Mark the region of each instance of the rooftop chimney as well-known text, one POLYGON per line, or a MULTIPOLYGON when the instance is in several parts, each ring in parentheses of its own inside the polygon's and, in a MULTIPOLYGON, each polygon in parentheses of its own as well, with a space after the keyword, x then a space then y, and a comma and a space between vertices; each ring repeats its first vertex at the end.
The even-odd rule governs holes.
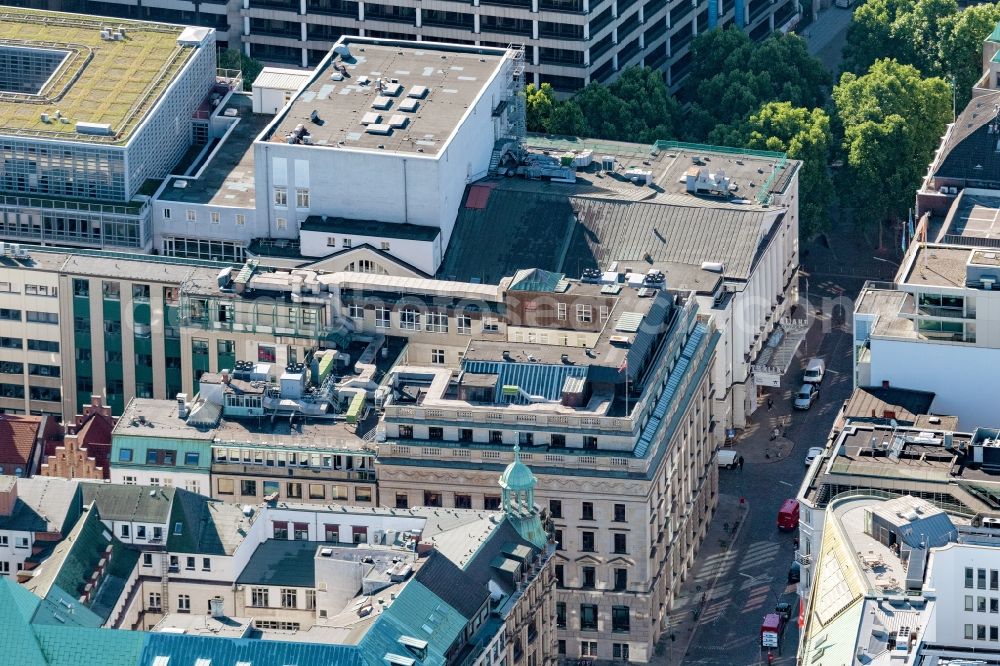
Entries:
POLYGON ((11 477, 8 483, 0 480, 0 516, 7 517, 11 517, 17 500, 17 481, 16 477, 11 477))

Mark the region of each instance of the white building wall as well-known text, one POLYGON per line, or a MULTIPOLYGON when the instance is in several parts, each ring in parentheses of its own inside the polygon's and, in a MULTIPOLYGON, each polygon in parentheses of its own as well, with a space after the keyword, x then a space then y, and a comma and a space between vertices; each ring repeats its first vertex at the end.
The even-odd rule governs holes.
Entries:
POLYGON ((392 239, 339 232, 301 230, 300 235, 300 252, 305 257, 323 257, 346 248, 367 244, 377 249, 381 249, 383 240, 389 243, 387 252, 394 257, 411 265, 429 275, 433 275, 442 255, 440 246, 441 235, 432 241, 422 241, 396 238, 392 239), (343 245, 346 239, 349 245, 343 245))
POLYGON ((968 344, 918 340, 875 338, 870 340, 870 381, 875 386, 887 381, 892 386, 936 393, 931 412, 957 416, 962 430, 971 430, 977 427, 1000 427, 1000 413, 997 409, 995 395, 987 388, 995 384, 996 368, 1000 366, 1000 348, 987 348, 968 344))
POLYGON ((1000 570, 1000 549, 988 546, 952 543, 933 551, 924 588, 924 594, 936 598, 932 621, 928 625, 923 637, 924 643, 933 643, 972 649, 981 648, 995 649, 996 643, 989 641, 989 627, 1000 625, 1000 616, 988 612, 990 601, 986 602, 987 613, 978 612, 978 598, 1000 599, 1000 590, 991 587, 991 577, 1000 570), (976 639, 979 624, 987 627, 987 641, 976 639), (966 568, 972 568, 972 588, 966 586, 966 568), (984 570, 985 586, 979 587, 979 570, 984 570), (967 624, 972 626, 973 639, 966 638, 967 624), (966 597, 972 597, 972 611, 967 610, 966 597))
POLYGON ((211 490, 208 472, 199 473, 195 472, 178 471, 173 469, 151 470, 132 468, 122 468, 111 465, 111 483, 115 484, 159 486, 180 488, 208 496, 211 490))
POLYGON ((0 530, 0 576, 15 576, 25 560, 30 556, 34 538, 34 534, 30 532, 11 530, 0 530))
MULTIPOLYGON (((511 61, 505 60, 460 122, 439 154, 401 153, 335 147, 296 145, 262 141, 255 144, 257 210, 266 213, 270 236, 276 238, 299 238, 299 224, 312 214, 393 223, 406 223, 436 227, 442 230, 440 246, 424 248, 432 253, 420 261, 399 257, 416 265, 432 265, 434 273, 449 242, 467 183, 486 177, 496 135, 495 126, 501 119, 493 118, 492 111, 506 95, 511 61), (296 188, 308 188, 310 195, 309 208, 295 208, 296 188), (288 206, 274 206, 275 186, 287 188, 288 206)), ((372 239, 377 248, 381 239, 372 239)))

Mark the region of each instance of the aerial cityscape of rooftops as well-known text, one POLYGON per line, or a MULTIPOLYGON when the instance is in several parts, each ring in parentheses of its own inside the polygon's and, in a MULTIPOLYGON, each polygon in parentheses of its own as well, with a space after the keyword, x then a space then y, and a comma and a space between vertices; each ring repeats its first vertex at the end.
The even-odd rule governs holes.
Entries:
POLYGON ((415 0, 8 1, 0 11, 0 654, 12 666, 601 666, 630 663, 705 666, 983 666, 1000 663, 1000 314, 1000 2, 849 0, 484 0, 426 3, 415 0))

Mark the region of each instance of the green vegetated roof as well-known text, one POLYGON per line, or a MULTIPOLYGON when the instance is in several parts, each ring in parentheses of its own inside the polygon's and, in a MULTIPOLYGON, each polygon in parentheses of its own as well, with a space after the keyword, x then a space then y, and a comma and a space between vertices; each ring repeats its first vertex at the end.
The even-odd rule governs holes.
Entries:
POLYGON ((49 12, 18 8, 5 8, 0 14, 0 43, 7 47, 40 48, 64 51, 68 54, 36 94, 20 95, 0 92, 0 132, 115 143, 123 143, 181 70, 193 52, 193 48, 180 46, 176 41, 183 30, 181 26, 49 12), (110 124, 115 136, 80 135, 76 133, 76 122, 110 124), (115 29, 124 27, 125 38, 118 40, 102 39, 101 27, 115 29), (54 118, 57 109, 68 122, 54 118), (41 119, 41 113, 50 114, 50 123, 41 119))

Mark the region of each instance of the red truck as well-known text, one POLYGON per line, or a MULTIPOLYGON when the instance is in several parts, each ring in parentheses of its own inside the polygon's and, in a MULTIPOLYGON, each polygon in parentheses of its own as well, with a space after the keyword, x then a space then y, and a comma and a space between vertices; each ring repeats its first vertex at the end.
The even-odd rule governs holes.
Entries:
POLYGON ((760 632, 761 648, 777 648, 779 645, 779 640, 785 625, 785 621, 779 613, 774 612, 766 615, 763 620, 760 632))

